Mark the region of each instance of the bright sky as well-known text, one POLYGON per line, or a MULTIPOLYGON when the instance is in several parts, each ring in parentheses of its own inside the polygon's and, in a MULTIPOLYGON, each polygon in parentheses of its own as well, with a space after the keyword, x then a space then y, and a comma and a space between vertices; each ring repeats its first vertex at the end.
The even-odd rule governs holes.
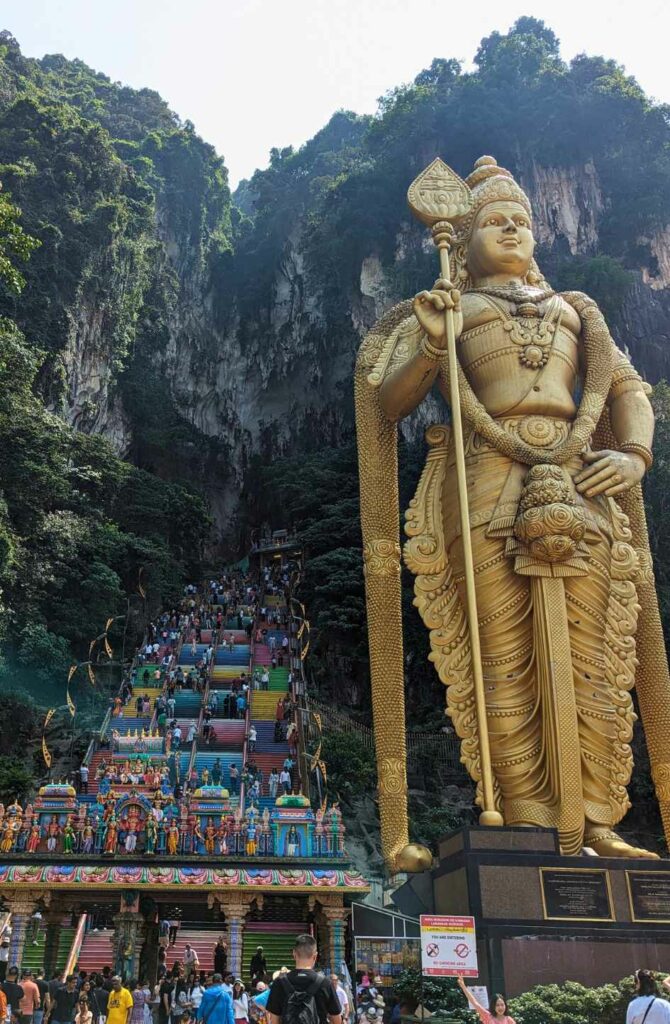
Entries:
POLYGON ((111 78, 132 86, 156 89, 183 119, 188 118, 225 159, 233 185, 267 163, 271 146, 299 145, 316 133, 340 107, 367 114, 375 111, 377 98, 394 86, 409 81, 435 57, 456 57, 470 64, 481 38, 494 30, 506 31, 520 15, 531 14, 542 19, 559 35, 565 60, 582 51, 617 59, 657 101, 670 101, 667 46, 670 35, 670 4, 662 0, 551 0, 481 0, 471 3, 448 0, 23 0, 4 4, 4 25, 18 40, 25 55, 36 57, 52 52, 79 58, 111 78))

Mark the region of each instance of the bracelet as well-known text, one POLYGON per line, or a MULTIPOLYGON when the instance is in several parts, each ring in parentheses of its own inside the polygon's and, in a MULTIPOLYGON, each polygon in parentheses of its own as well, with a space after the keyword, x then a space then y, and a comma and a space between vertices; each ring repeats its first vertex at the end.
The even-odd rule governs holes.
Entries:
POLYGON ((447 355, 446 350, 435 348, 428 340, 427 336, 424 335, 421 341, 421 350, 423 355, 428 359, 436 361, 442 359, 447 355))
POLYGON ((647 471, 653 463, 653 454, 650 448, 642 443, 632 440, 621 442, 618 446, 620 451, 627 453, 636 454, 640 456, 645 463, 647 471))

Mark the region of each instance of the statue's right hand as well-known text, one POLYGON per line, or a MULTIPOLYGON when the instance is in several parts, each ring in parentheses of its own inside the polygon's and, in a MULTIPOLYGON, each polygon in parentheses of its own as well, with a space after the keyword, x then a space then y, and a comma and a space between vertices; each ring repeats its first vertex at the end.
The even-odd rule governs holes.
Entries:
POLYGON ((438 348, 445 349, 447 345, 445 315, 446 309, 453 309, 455 333, 457 339, 460 335, 463 327, 463 319, 460 302, 460 292, 448 281, 444 279, 437 279, 431 291, 423 291, 417 294, 413 301, 413 310, 422 328, 428 335, 433 345, 438 348))

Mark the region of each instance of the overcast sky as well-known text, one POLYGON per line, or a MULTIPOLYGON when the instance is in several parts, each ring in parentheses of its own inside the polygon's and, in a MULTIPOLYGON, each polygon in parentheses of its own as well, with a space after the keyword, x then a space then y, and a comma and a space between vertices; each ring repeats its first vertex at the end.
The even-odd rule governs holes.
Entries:
POLYGON ((396 85, 410 80, 435 57, 456 57, 469 66, 481 38, 494 30, 506 31, 517 17, 528 13, 543 19, 559 35, 565 60, 580 52, 601 54, 621 62, 651 96, 662 102, 670 101, 668 47, 670 20, 668 0, 552 0, 458 3, 448 0, 10 0, 0 5, 3 25, 16 37, 28 57, 56 53, 78 58, 115 80, 134 86, 156 89, 182 118, 191 120, 200 134, 225 158, 233 185, 266 163, 271 146, 299 145, 312 136, 340 107, 367 114, 375 111, 377 98, 396 85))

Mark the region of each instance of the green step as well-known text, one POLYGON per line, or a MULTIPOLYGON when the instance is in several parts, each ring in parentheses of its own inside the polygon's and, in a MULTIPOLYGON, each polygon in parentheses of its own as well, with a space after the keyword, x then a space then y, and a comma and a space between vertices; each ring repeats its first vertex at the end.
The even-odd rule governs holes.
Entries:
POLYGON ((262 925, 252 926, 253 930, 244 930, 243 940, 242 973, 244 978, 248 980, 250 961, 259 945, 263 946, 265 957, 270 975, 284 965, 292 969, 294 963, 292 952, 297 935, 306 928, 297 926, 295 933, 287 932, 262 932, 262 925))
MULTIPOLYGON (((22 970, 28 968, 34 971, 44 968, 44 960, 46 936, 46 929, 43 925, 36 934, 36 945, 31 939, 27 939, 24 947, 21 966, 22 970)), ((58 933, 59 941, 56 963, 57 968, 64 968, 75 936, 75 929, 71 927, 61 928, 58 933)))

